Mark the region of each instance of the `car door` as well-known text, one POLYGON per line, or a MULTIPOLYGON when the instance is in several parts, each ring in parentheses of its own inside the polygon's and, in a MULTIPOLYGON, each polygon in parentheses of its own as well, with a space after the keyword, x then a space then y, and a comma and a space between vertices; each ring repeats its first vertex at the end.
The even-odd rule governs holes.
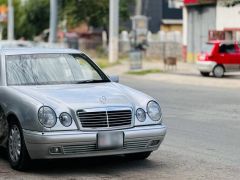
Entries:
POLYGON ((234 45, 236 46, 236 61, 237 65, 235 66, 237 66, 237 70, 240 71, 240 45, 238 44, 234 45))
POLYGON ((220 59, 221 64, 224 66, 224 67, 226 71, 237 71, 239 69, 238 58, 238 51, 235 45, 236 44, 221 44, 219 49, 220 53, 219 53, 221 61, 220 59))

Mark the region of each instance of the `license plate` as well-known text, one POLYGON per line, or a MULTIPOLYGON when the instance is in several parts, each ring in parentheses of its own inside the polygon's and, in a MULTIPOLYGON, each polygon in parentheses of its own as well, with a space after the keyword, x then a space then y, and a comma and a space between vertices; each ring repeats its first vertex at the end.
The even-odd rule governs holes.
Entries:
POLYGON ((97 143, 98 149, 106 149, 104 150, 111 149, 118 149, 123 147, 124 138, 123 133, 124 132, 99 132, 97 136, 97 143))

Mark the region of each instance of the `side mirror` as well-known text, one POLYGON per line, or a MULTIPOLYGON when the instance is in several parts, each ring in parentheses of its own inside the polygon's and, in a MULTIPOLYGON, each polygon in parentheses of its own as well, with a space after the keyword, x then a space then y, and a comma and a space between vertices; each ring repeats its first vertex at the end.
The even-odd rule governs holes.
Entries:
POLYGON ((113 82, 119 83, 119 76, 109 76, 110 80, 113 82))

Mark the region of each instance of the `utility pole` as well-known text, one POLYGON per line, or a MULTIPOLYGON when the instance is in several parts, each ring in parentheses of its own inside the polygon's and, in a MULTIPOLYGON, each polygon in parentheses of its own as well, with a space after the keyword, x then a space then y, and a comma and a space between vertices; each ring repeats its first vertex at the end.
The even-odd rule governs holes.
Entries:
POLYGON ((57 40, 57 23, 58 19, 57 21, 58 9, 58 3, 57 1, 59 0, 50 0, 50 22, 49 37, 49 42, 51 43, 55 43, 57 40))
POLYGON ((8 40, 14 40, 14 9, 12 4, 12 0, 8 0, 8 29, 7 34, 8 40))
POLYGON ((135 15, 141 15, 142 13, 142 0, 136 0, 136 6, 135 11, 135 15))
POLYGON ((119 37, 118 39, 119 33, 119 0, 110 0, 110 10, 109 15, 110 19, 109 30, 109 62, 112 63, 116 62, 118 59, 118 49, 119 51, 118 43, 119 37))

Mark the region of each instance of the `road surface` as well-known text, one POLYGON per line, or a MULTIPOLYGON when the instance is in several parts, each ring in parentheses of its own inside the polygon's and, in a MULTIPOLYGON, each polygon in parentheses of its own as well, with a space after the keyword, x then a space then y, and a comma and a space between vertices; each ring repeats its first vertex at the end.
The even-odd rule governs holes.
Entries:
POLYGON ((161 102, 165 123, 168 127, 168 133, 163 143, 158 151, 153 153, 148 160, 142 161, 128 161, 121 157, 88 158, 72 160, 36 161, 30 171, 26 173, 22 173, 11 170, 7 162, 6 157, 2 151, 0 155, 0 179, 53 179, 57 178, 66 179, 141 179, 175 179, 179 180, 192 179, 239 179, 240 175, 240 95, 238 88, 211 87, 187 84, 182 85, 179 83, 169 83, 157 81, 149 81, 134 77, 125 77, 121 78, 121 83, 125 84, 154 96, 161 102))

